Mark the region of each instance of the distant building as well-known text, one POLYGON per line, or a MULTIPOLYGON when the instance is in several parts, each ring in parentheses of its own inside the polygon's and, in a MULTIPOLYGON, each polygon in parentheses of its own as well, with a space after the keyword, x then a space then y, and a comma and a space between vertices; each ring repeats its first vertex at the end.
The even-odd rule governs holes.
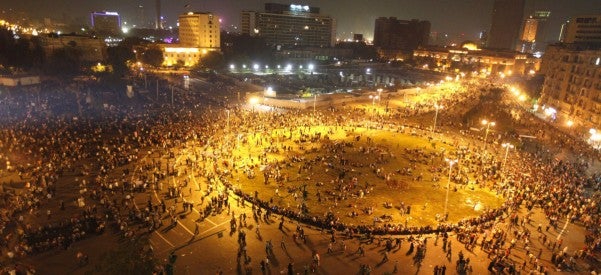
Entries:
POLYGON ((537 51, 544 51, 544 47, 546 46, 545 41, 546 41, 545 32, 547 21, 550 15, 550 11, 535 11, 534 13, 524 20, 521 35, 520 43, 517 49, 522 52, 533 53, 537 51))
POLYGON ((320 14, 320 8, 293 4, 289 5, 273 3, 265 3, 265 12, 247 11, 242 11, 241 16, 241 33, 253 36, 259 36, 265 39, 266 43, 271 46, 288 48, 297 47, 331 47, 335 44, 336 28, 335 20, 329 16, 320 14))
POLYGON ((93 12, 91 15, 91 24, 94 31, 99 35, 104 36, 117 35, 121 34, 121 20, 119 14, 116 12, 93 12))
POLYGON ((211 13, 189 12, 179 16, 179 38, 181 46, 203 48, 214 50, 219 49, 220 45, 220 24, 219 17, 211 13))
POLYGON ((541 99, 541 104, 554 108, 559 115, 564 115, 582 125, 596 127, 601 121, 601 15, 592 15, 590 16, 580 16, 570 19, 562 29, 564 43, 559 43, 548 47, 543 58, 541 73, 545 75, 541 99))
POLYGON ((373 44, 378 48, 384 50, 398 50, 411 51, 416 49, 421 46, 427 46, 430 34, 430 27, 431 25, 429 21, 409 20, 400 20, 395 17, 381 17, 376 19, 375 24, 374 37, 373 44))
POLYGON ((364 37, 363 34, 360 34, 356 33, 354 34, 353 35, 353 41, 356 42, 362 42, 364 41, 364 37))
POLYGON ((155 0, 155 13, 156 11, 155 18, 155 29, 163 29, 163 18, 161 14, 161 0, 155 0))
POLYGON ((568 22, 565 34, 565 39, 562 41, 565 43, 601 43, 601 15, 594 15, 590 16, 581 16, 573 18, 568 22))
POLYGON ((205 54, 211 51, 220 51, 220 26, 219 17, 211 13, 205 12, 189 12, 179 16, 179 44, 160 44, 164 59, 163 66, 181 66, 188 67, 195 66, 205 54))
MULTIPOLYGON (((559 115, 563 115, 574 121, 587 126, 599 125, 601 121, 601 45, 588 43, 568 44, 562 43, 549 46, 544 54, 541 69, 541 73, 545 75, 540 104, 549 107, 554 108, 559 115)), ((571 40, 575 40, 576 33, 571 40)), ((586 19, 595 17, 582 17, 586 19)))
POLYGON ((84 62, 98 62, 106 60, 107 54, 106 50, 107 46, 103 39, 80 35, 62 35, 51 34, 47 35, 43 35, 39 36, 46 56, 51 56, 55 50, 61 49, 65 47, 72 47, 78 50, 80 60, 84 62))
POLYGON ((465 43, 460 47, 428 47, 420 48, 414 51, 413 56, 418 65, 425 69, 435 70, 445 72, 462 72, 466 74, 474 73, 479 74, 487 74, 496 76, 501 75, 507 76, 516 75, 525 75, 538 70, 540 66, 540 59, 535 58, 530 55, 515 51, 492 49, 479 49, 476 43, 465 43))
POLYGON ((526 0, 495 0, 493 5, 492 20, 487 42, 487 47, 499 49, 512 50, 516 49, 519 41, 521 28, 524 21, 525 5, 526 0))

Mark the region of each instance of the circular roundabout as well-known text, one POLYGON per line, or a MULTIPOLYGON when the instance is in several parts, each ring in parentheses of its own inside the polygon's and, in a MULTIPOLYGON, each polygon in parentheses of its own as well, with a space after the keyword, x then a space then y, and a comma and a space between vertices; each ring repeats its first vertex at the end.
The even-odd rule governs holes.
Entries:
POLYGON ((201 165, 198 170, 222 191, 224 186, 234 192, 238 197, 257 205, 270 214, 279 214, 301 222, 323 228, 352 229, 356 232, 368 232, 376 234, 402 234, 453 230, 457 226, 493 221, 506 199, 491 190, 492 182, 487 181, 482 175, 501 169, 499 160, 492 154, 469 154, 474 148, 462 139, 398 125, 385 128, 321 125, 316 126, 296 126, 245 133, 227 134, 218 141, 209 142, 194 149, 201 165))

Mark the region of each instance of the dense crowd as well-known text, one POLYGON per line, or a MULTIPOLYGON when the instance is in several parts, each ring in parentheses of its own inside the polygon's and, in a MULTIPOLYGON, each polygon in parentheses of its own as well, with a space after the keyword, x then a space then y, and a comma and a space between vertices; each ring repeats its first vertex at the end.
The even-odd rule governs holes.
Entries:
MULTIPOLYGON (((160 229, 166 216, 174 226, 180 216, 163 201, 156 203, 149 198, 146 207, 135 205, 134 197, 153 189, 165 194, 164 199, 173 199, 191 213, 196 204, 202 206, 200 218, 229 209, 228 194, 232 194, 267 212, 267 216, 276 214, 313 226, 352 236, 444 234, 456 231, 468 248, 478 241, 491 253, 492 268, 503 267, 509 253, 503 250, 509 245, 505 240, 512 238, 526 246, 533 232, 522 232, 515 221, 516 230, 502 233, 498 230, 502 220, 509 220, 519 207, 543 209, 551 227, 557 228, 561 220, 567 219, 587 227, 586 247, 569 254, 553 242, 554 264, 566 268, 571 265, 571 256, 590 257, 601 248, 599 194, 588 195, 584 188, 599 190, 601 179, 600 175, 586 176, 586 163, 542 158, 536 153, 519 152, 501 171, 502 150, 493 148, 490 153, 474 143, 463 152, 447 152, 461 155, 465 160, 463 170, 455 175, 454 182, 467 183, 473 177, 475 184, 494 188, 507 199, 501 208, 484 210, 480 216, 467 218, 455 224, 444 223, 434 226, 409 226, 405 224, 388 222, 374 225, 355 225, 344 223, 331 211, 321 215, 312 215, 302 207, 280 207, 264 197, 243 192, 232 180, 232 173, 240 173, 250 177, 260 173, 260 166, 268 164, 264 155, 249 156, 256 161, 243 167, 236 166, 233 152, 237 143, 226 141, 231 129, 246 137, 279 129, 276 137, 264 138, 264 142, 273 144, 267 150, 286 150, 273 141, 299 131, 299 138, 311 140, 316 137, 301 134, 303 128, 310 128, 316 117, 297 111, 262 113, 252 112, 236 107, 224 112, 218 99, 192 93, 178 94, 177 108, 141 97, 136 104, 98 104, 93 96, 99 87, 80 86, 64 87, 57 85, 44 86, 41 91, 17 91, 2 95, 0 111, 9 115, 1 117, 0 142, 0 171, 5 173, 0 212, 1 251, 9 257, 20 257, 58 248, 65 248, 74 242, 113 227, 125 240, 135 237, 138 232, 160 229), (197 174, 207 185, 201 203, 185 201, 184 195, 202 187, 190 180, 169 180, 187 173, 197 174), (191 142, 198 148, 220 148, 220 154, 209 155, 199 150, 193 150, 193 158, 179 159, 177 153, 191 142), (69 218, 54 213, 71 209, 69 218), (196 103, 203 100, 213 102, 213 106, 196 103), (73 195, 57 197, 66 190, 73 195), (168 157, 152 157, 155 152, 168 157)), ((427 138, 429 132, 420 124, 399 124, 397 118, 432 112, 432 104, 418 104, 408 110, 392 110, 388 119, 383 116, 377 125, 364 121, 365 109, 331 108, 331 114, 318 114, 316 123, 341 127, 378 127, 385 130, 412 132, 427 138)), ((450 107, 480 100, 480 93, 464 92, 439 98, 439 103, 450 107)), ((583 146, 566 137, 554 142, 589 155, 583 146)), ((266 176, 285 184, 285 178, 276 171, 266 176)), ((463 132, 463 137, 481 139, 468 133, 463 132)), ((461 269, 470 265, 461 258, 461 269)), ((533 269, 542 270, 532 258, 533 269)), ((241 251, 244 246, 244 237, 240 237, 241 251)), ((446 125, 464 126, 447 121, 446 125)))

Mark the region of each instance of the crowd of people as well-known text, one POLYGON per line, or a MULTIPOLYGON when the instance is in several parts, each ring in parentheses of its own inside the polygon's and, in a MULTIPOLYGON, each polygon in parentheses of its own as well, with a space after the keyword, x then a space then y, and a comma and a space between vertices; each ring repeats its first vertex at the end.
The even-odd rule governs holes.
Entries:
MULTIPOLYGON (((601 249, 599 194, 589 195, 584 189, 600 190, 601 175, 586 175, 586 162, 573 162, 539 157, 538 153, 516 152, 512 160, 501 166, 503 153, 501 149, 486 150, 477 142, 470 142, 469 150, 445 153, 463 156, 464 168, 454 176, 454 182, 461 184, 473 181, 477 186, 493 188, 507 200, 500 208, 483 210, 479 216, 466 218, 456 223, 442 222, 436 225, 412 226, 403 223, 359 224, 344 223, 332 210, 316 216, 306 204, 284 207, 274 203, 271 195, 245 192, 234 179, 238 177, 260 174, 262 166, 270 165, 265 151, 249 153, 250 162, 241 163, 241 157, 235 150, 239 142, 256 142, 271 151, 290 150, 276 141, 297 132, 299 140, 315 138, 302 130, 316 124, 353 128, 376 128, 389 131, 405 131, 460 147, 459 139, 477 140, 482 138, 465 132, 449 133, 447 137, 432 136, 420 122, 400 122, 399 118, 433 112, 432 105, 422 104, 407 110, 392 110, 390 116, 380 117, 378 125, 365 120, 365 110, 332 106, 329 111, 314 116, 300 111, 273 112, 259 113, 235 106, 225 112, 219 98, 211 97, 212 105, 199 104, 207 95, 191 93, 177 94, 177 107, 140 96, 131 104, 111 104, 95 102, 94 93, 99 87, 48 85, 37 91, 17 91, 1 95, 0 112, 8 115, 0 117, 0 170, 4 174, 0 204, 0 249, 5 257, 23 257, 61 247, 65 248, 74 242, 113 227, 125 241, 143 232, 160 229, 166 216, 176 225, 179 216, 174 207, 168 207, 164 200, 172 199, 189 211, 196 207, 201 209, 199 220, 215 212, 230 211, 229 194, 239 198, 238 204, 250 203, 254 209, 264 209, 268 215, 276 214, 308 225, 353 237, 360 236, 371 238, 376 235, 443 235, 455 231, 468 249, 478 243, 490 253, 492 269, 503 268, 513 252, 506 247, 520 244, 525 248, 533 234, 549 239, 545 232, 526 232, 517 221, 507 222, 522 207, 531 210, 536 207, 544 211, 552 228, 557 228, 565 219, 588 228, 585 248, 568 252, 552 241, 546 242, 554 257, 553 263, 559 267, 570 268, 573 257, 591 257, 601 249), (145 207, 138 206, 133 199, 155 189, 165 196, 159 203, 149 198, 145 207), (185 194, 192 194, 193 190, 202 191, 201 201, 192 202, 185 199, 185 194), (500 227, 513 225, 515 230, 501 232, 500 227), (508 243, 509 238, 517 239, 508 243)), ((480 100, 479 87, 474 90, 439 99, 439 103, 449 107, 480 100)), ((531 261, 521 266, 544 272, 545 268, 532 251, 525 250, 531 261)), ((274 169, 264 175, 266 182, 272 178, 286 188, 286 176, 274 169)), ((241 231, 239 236, 240 258, 248 265, 251 259, 245 253, 245 234, 241 231)), ((578 146, 567 137, 555 141, 572 149, 578 146)), ((469 261, 461 257, 457 264, 463 270, 469 270, 469 261)), ((417 242, 420 258, 425 255, 421 241, 417 242)), ((339 178, 352 182, 351 176, 342 173, 339 178)), ((447 122, 448 128, 465 126, 447 122)), ((521 268, 512 263, 511 268, 515 270, 521 268)), ((583 153, 591 151, 578 147, 583 153)), ((316 139, 326 139, 325 134, 316 139)))

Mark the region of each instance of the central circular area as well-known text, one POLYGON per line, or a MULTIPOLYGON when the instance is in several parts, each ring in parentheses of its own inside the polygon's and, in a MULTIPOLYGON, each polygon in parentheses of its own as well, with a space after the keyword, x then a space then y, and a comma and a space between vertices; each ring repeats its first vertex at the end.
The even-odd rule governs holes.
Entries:
POLYGON ((470 158, 470 154, 465 154, 469 147, 458 144, 443 143, 429 137, 430 132, 402 127, 391 130, 370 129, 358 127, 328 126, 283 128, 255 133, 232 135, 221 141, 233 149, 231 153, 221 152, 221 148, 206 146, 204 155, 219 156, 232 184, 246 194, 268 203, 278 209, 312 217, 322 217, 334 215, 342 224, 371 225, 381 223, 394 223, 409 226, 434 226, 444 220, 445 203, 448 215, 446 222, 455 223, 463 219, 479 216, 484 210, 498 208, 504 201, 502 197, 489 190, 479 178, 481 160, 470 158), (447 161, 450 157, 457 160, 451 164, 447 161))

